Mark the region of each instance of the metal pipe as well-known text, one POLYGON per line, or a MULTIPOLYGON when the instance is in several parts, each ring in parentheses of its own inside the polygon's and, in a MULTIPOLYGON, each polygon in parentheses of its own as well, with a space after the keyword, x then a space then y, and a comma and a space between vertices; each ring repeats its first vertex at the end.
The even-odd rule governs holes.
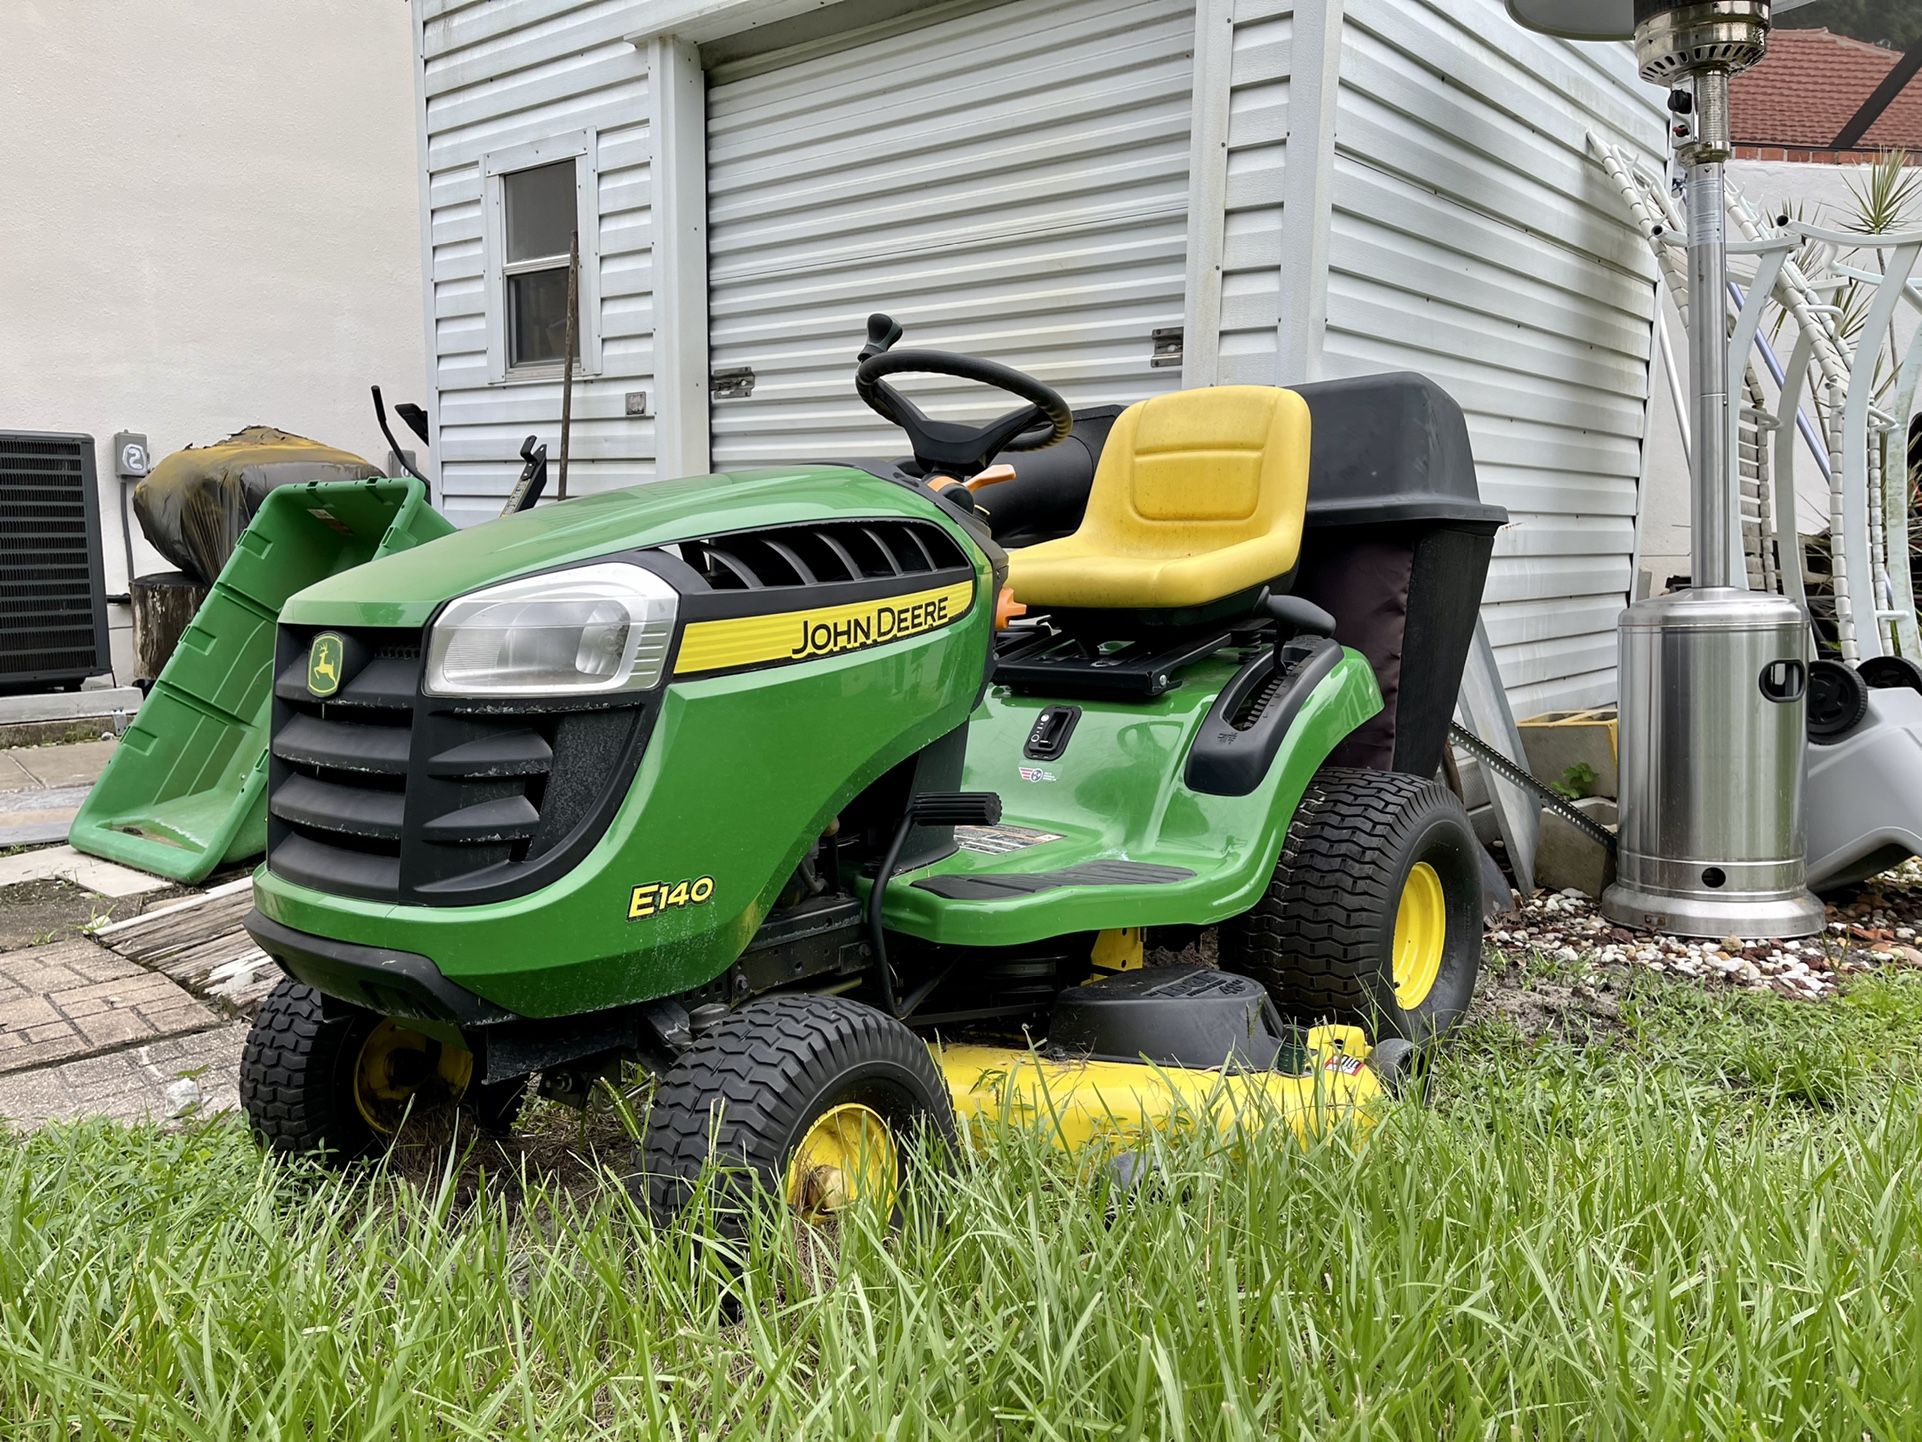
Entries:
POLYGON ((1727 441, 1728 405, 1726 311, 1718 302, 1727 292, 1723 162, 1729 146, 1728 73, 1710 70, 1697 76, 1693 85, 1697 142, 1686 152, 1688 221, 1690 369, 1694 404, 1692 487, 1692 585, 1697 588, 1725 587, 1731 583, 1730 564, 1734 522, 1739 503, 1732 484, 1727 441))

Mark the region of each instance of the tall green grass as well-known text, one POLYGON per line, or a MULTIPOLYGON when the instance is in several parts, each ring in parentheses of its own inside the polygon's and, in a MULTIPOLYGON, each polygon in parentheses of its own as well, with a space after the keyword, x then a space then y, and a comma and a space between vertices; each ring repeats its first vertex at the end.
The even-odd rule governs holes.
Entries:
POLYGON ((1702 994, 1653 982, 1632 986, 1620 1032, 1543 1044, 1493 1022, 1469 1030, 1431 1076, 1426 1103, 1401 1105, 1371 1136, 1302 1148, 1259 1137, 1232 1155, 1196 1138, 1163 1147, 1151 1180, 1132 1192, 1019 1132, 999 1135, 917 1191, 896 1238, 858 1217, 827 1237, 761 1217, 732 1245, 710 1228, 655 1234, 617 1186, 514 1178, 477 1185, 471 1165, 421 1180, 380 1173, 342 1180, 263 1161, 231 1121, 179 1133, 81 1124, 0 1142, 0 1439, 780 1437, 821 1438, 1903 1438, 1922 1436, 1922 984, 1879 979, 1822 1006, 1702 994))

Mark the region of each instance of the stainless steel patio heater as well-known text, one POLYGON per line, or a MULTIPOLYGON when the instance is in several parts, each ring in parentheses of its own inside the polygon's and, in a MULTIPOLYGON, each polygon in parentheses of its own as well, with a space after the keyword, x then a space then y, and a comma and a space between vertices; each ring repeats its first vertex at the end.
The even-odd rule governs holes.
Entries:
POLYGON ((1780 938, 1813 934, 1823 925, 1823 906, 1806 890, 1802 810, 1805 768, 1806 632, 1804 617, 1792 601, 1738 587, 1734 556, 1739 494, 1729 427, 1724 164, 1730 153, 1729 79, 1762 58, 1770 26, 1770 0, 1505 0, 1512 16, 1531 29, 1575 40, 1634 40, 1641 79, 1669 88, 1670 140, 1686 171, 1692 436, 1692 587, 1633 604, 1618 621, 1620 817, 1617 881, 1603 896, 1603 912, 1618 924, 1709 937, 1780 938))

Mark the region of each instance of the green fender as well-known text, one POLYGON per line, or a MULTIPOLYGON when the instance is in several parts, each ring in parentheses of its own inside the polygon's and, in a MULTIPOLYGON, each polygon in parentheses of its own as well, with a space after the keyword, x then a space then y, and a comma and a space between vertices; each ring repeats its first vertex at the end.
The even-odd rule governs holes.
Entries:
POLYGON ((1183 685, 1150 703, 1086 701, 1068 747, 1056 761, 1025 760, 1022 748, 1048 698, 1021 697, 994 686, 970 721, 965 786, 1003 797, 1003 824, 987 834, 962 832, 963 849, 920 870, 896 874, 887 891, 884 916, 890 929, 939 944, 1012 946, 1070 933, 1153 925, 1210 924, 1250 909, 1267 888, 1296 808, 1317 770, 1341 741, 1382 707, 1377 681, 1363 656, 1350 650, 1309 696, 1262 783, 1246 796, 1218 796, 1190 790, 1184 779, 1188 751, 1211 705, 1236 669, 1233 658, 1220 657, 1186 671, 1183 685), (1032 878, 1113 861, 1145 863, 1185 876, 1134 884, 1050 884, 1031 892, 1005 888, 983 899, 946 898, 917 883, 952 877, 1032 878))

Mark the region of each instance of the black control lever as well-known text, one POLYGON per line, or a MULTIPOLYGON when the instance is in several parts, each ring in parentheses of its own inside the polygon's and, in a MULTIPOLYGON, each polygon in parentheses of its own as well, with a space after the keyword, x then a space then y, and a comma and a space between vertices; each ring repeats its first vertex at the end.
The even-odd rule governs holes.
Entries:
POLYGON ((523 442, 519 454, 525 464, 500 513, 504 517, 531 508, 544 492, 548 477, 548 454, 545 444, 537 445, 537 436, 529 434, 523 442))
MULTIPOLYGON (((427 478, 407 459, 391 429, 380 387, 374 384, 370 389, 380 431, 388 443, 395 457, 410 476, 428 486, 427 478)), ((429 487, 429 498, 431 502, 431 487, 429 487)))
POLYGON ((1263 607, 1277 624, 1274 641, 1274 668, 1277 676, 1284 670, 1283 649, 1291 637, 1303 635, 1331 637, 1336 624, 1330 613, 1304 598, 1289 594, 1271 595, 1263 601, 1263 607))
POLYGON ((424 409, 417 404, 408 402, 394 404, 393 410, 424 445, 430 444, 428 418, 424 409))
POLYGON ((868 336, 867 341, 857 357, 857 363, 866 361, 876 355, 886 352, 903 337, 903 328, 888 315, 876 312, 870 315, 867 322, 868 336))
POLYGON ((1304 598, 1290 594, 1269 595, 1264 604, 1268 613, 1277 623, 1290 629, 1293 633, 1320 636, 1332 636, 1336 626, 1335 620, 1329 612, 1304 598))

